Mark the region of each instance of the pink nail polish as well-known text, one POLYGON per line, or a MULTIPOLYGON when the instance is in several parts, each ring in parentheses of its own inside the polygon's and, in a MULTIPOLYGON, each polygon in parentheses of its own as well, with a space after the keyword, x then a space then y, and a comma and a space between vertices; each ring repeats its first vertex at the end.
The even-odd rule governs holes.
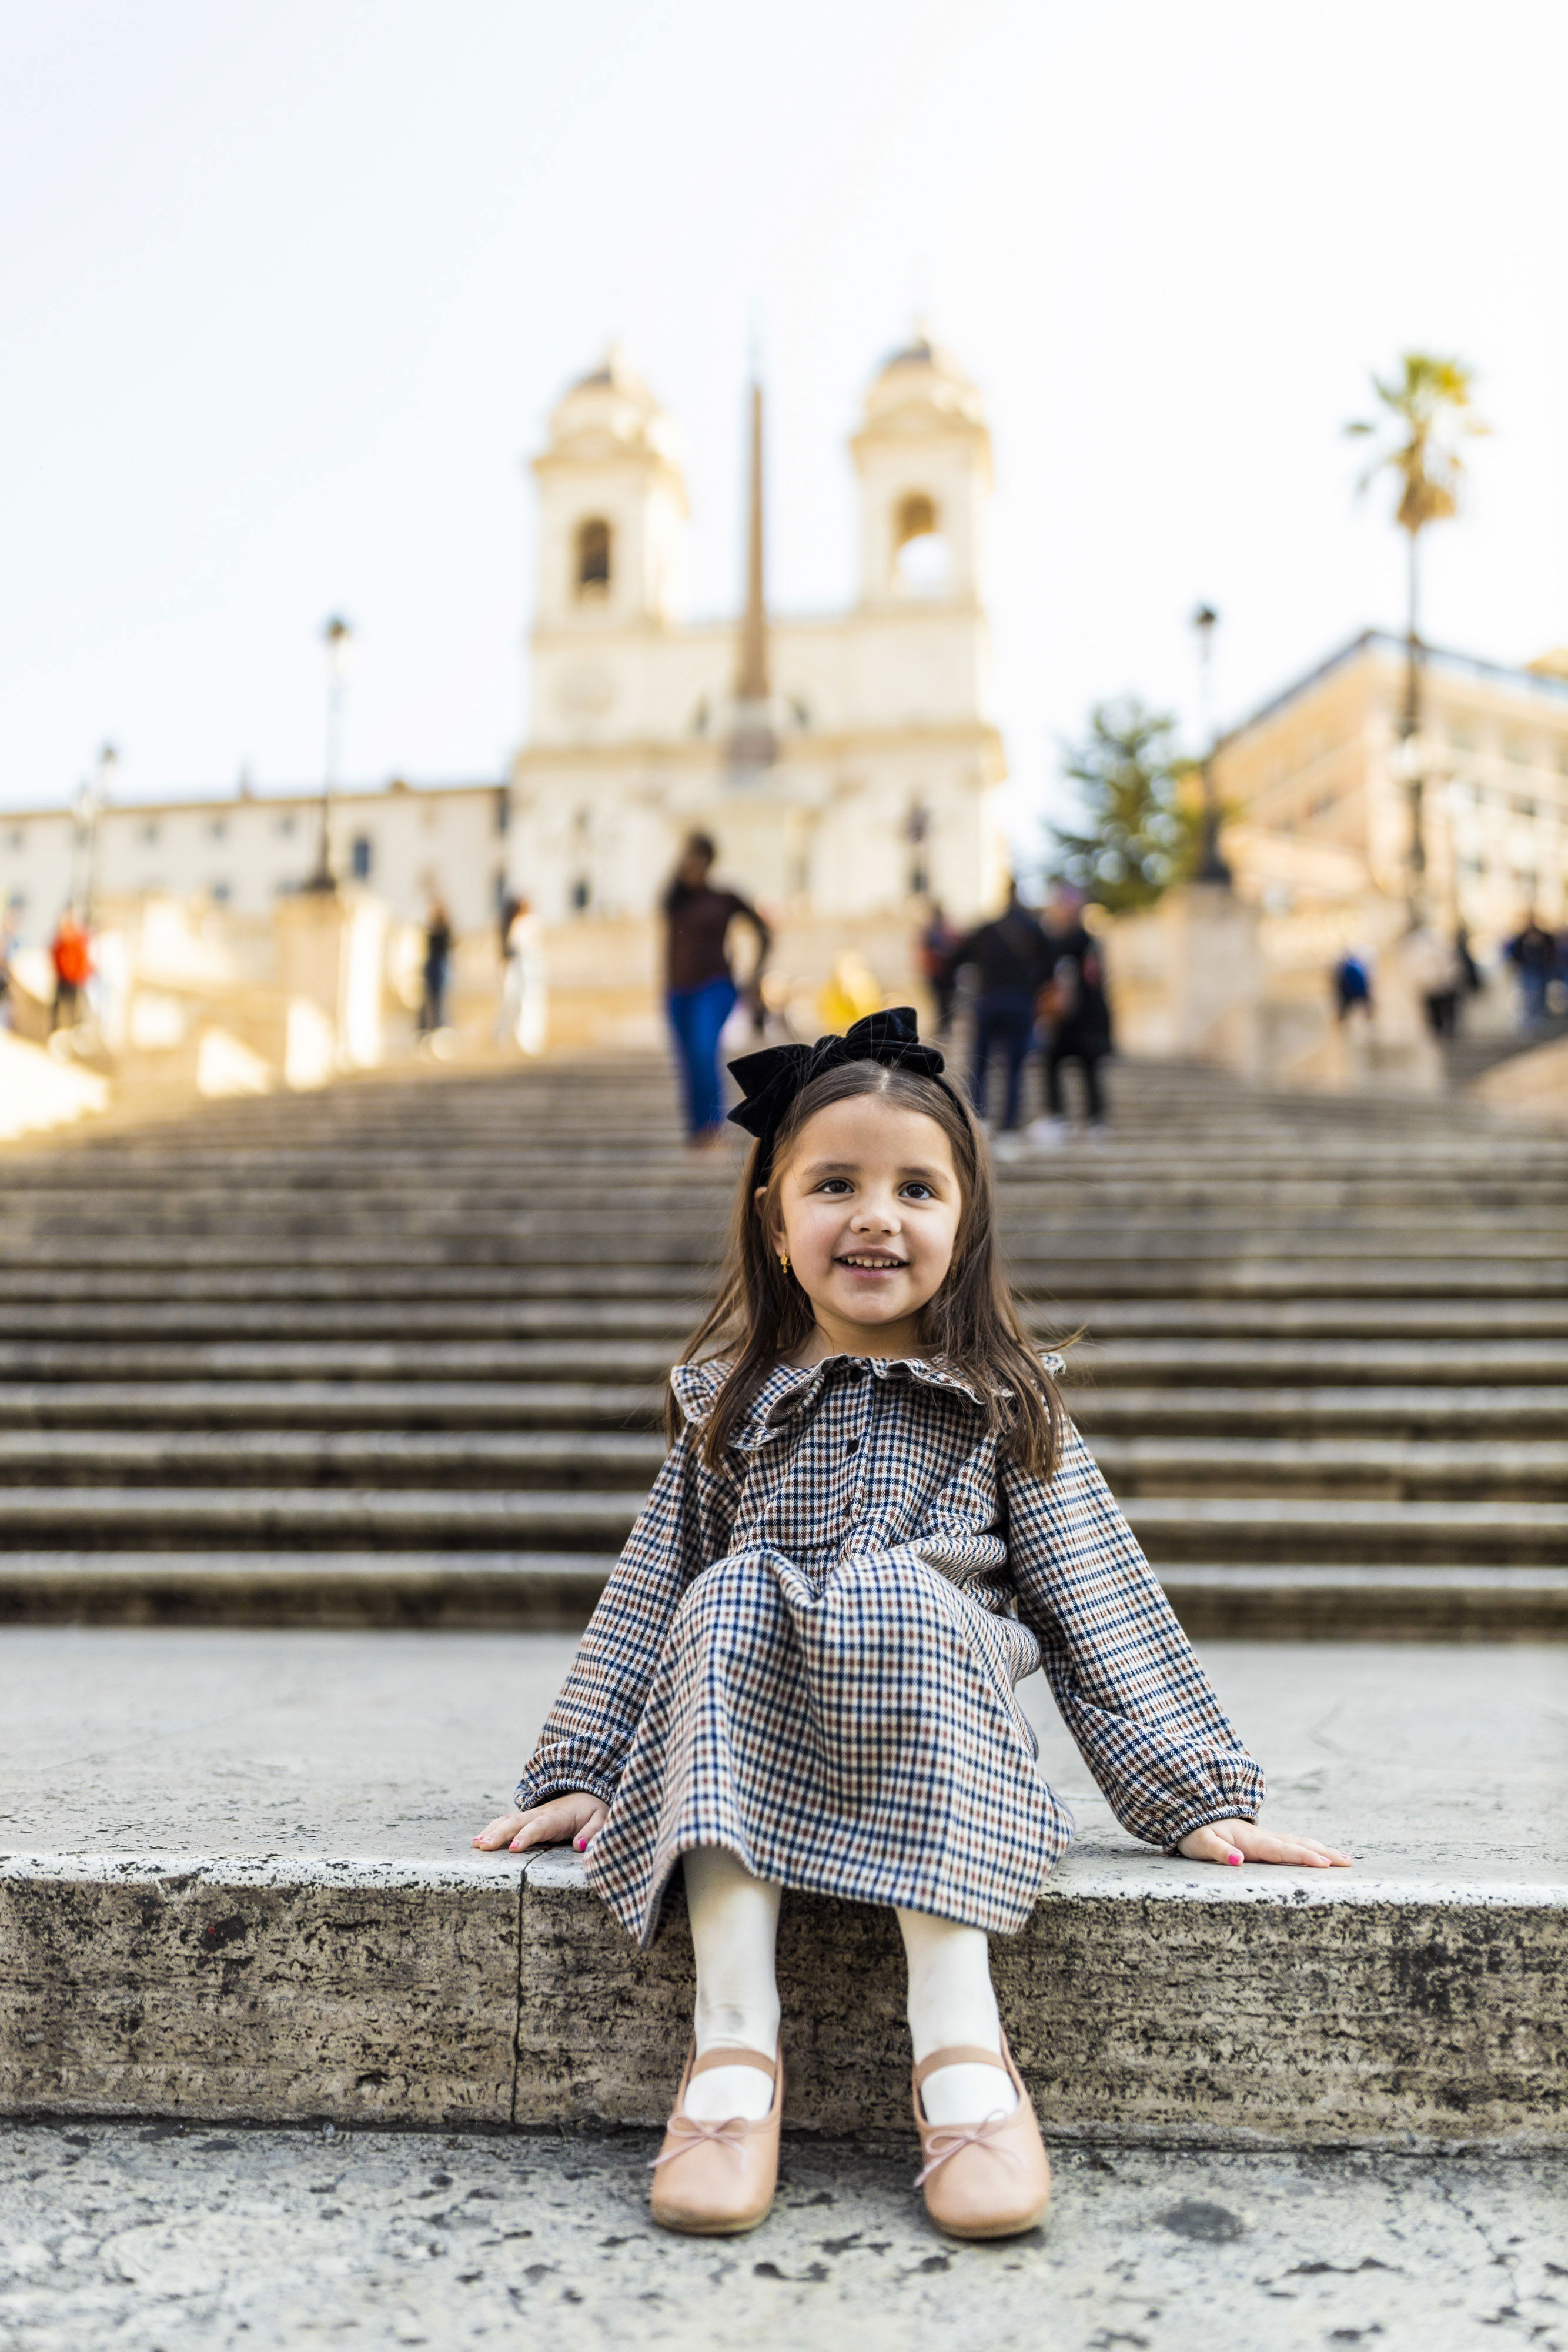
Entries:
POLYGON ((1231 1865, 1240 1865, 1243 1862, 1244 1857, 1239 1850, 1232 1849, 1227 1855, 1227 1863, 1231 1865))
POLYGON ((580 1834, 573 1840, 574 1849, 580 1852, 584 1851, 586 1843, 585 1837, 580 1834))

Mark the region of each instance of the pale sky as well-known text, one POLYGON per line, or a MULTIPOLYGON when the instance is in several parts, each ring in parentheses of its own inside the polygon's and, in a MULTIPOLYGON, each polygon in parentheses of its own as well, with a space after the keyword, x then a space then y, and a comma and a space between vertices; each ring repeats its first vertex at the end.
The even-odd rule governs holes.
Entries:
POLYGON ((1414 343, 1470 361, 1495 437, 1476 445, 1469 512, 1430 537, 1427 635, 1510 662, 1568 642, 1568 176, 1563 158, 1568 13, 1546 0, 1320 0, 1310 9, 1261 0, 6 0, 0 15, 0 311, 7 328, 0 413, 0 806, 61 802, 111 737, 125 797, 232 784, 243 764, 263 790, 319 777, 324 618, 341 610, 357 628, 345 764, 355 782, 498 777, 523 732, 534 518, 526 466, 559 393, 618 338, 678 423, 693 502, 697 608, 732 609, 739 593, 744 373, 755 333, 771 402, 769 595, 780 609, 831 609, 854 592, 853 482, 845 446, 865 382, 921 310, 981 386, 997 447, 990 599, 1015 831, 1061 793, 1059 746, 1096 698, 1132 689, 1193 719, 1192 607, 1217 605, 1219 714, 1234 719, 1365 625, 1401 621, 1401 549, 1384 489, 1359 502, 1343 421, 1365 408, 1367 373, 1414 343))

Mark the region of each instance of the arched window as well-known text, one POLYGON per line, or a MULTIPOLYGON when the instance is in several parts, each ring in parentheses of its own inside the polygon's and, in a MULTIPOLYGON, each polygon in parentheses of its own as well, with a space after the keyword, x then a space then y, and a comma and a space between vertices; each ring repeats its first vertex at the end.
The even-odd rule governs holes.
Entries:
POLYGON ((893 583, 900 593, 913 596, 936 597, 946 593, 951 579, 951 550, 941 530, 939 514, 934 499, 925 492, 911 492, 901 498, 894 511, 893 542, 893 583))
POLYGON ((601 518, 591 518, 579 524, 576 538, 575 591, 580 602, 601 601, 608 595, 612 575, 612 533, 610 524, 601 518))

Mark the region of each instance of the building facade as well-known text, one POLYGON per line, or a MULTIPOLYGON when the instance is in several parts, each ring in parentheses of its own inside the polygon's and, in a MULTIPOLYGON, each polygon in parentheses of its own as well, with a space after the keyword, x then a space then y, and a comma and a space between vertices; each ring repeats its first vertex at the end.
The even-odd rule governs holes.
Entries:
MULTIPOLYGON (((528 736, 509 781, 339 793, 332 808, 332 869, 383 898, 396 921, 414 923, 439 894, 462 936, 490 935, 507 893, 527 897, 543 920, 561 1034, 638 1034, 657 993, 657 905, 685 834, 699 828, 717 839, 722 877, 758 899, 779 930, 775 969, 810 995, 846 947, 869 956, 886 986, 906 985, 913 921, 931 898, 963 921, 1000 898, 1007 860, 994 806, 1005 763, 990 709, 983 543, 992 453, 977 391, 948 355, 921 338, 891 358, 869 387, 852 447, 860 492, 861 584, 852 610, 821 619, 773 618, 765 597, 759 394, 756 395, 747 601, 742 615, 703 623, 685 618, 683 589, 690 518, 670 421, 627 363, 614 356, 566 393, 534 465, 540 505, 528 736)), ((90 824, 67 808, 0 810, 0 906, 27 945, 47 941, 64 905, 89 898, 100 914, 168 898, 220 909, 239 929, 257 926, 318 865, 319 795, 240 792, 103 807, 90 824)))
MULTIPOLYGON (((66 904, 91 901, 100 915, 141 900, 171 898, 219 909, 244 926, 266 921, 278 899, 299 889, 317 867, 319 844, 320 795, 241 793, 147 803, 108 804, 90 824, 69 808, 0 810, 0 906, 24 944, 44 945, 66 904)), ((331 856, 334 873, 374 891, 404 923, 419 920, 432 894, 443 898, 462 934, 493 928, 505 881, 511 794, 496 783, 423 789, 395 782, 379 791, 340 793, 331 807, 331 856)))
POLYGON ((716 838, 723 874, 786 924, 850 938, 852 927, 906 921, 928 896, 962 919, 992 904, 1001 887, 1005 854, 993 807, 1004 770, 1000 738, 989 715, 988 630, 983 598, 983 536, 992 456, 977 392, 947 355, 922 339, 894 356, 871 384, 852 447, 860 488, 861 586, 851 611, 816 620, 770 617, 764 600, 759 396, 755 408, 747 609, 740 621, 691 622, 681 614, 689 511, 668 422, 643 381, 617 356, 571 388, 551 415, 549 445, 535 461, 540 515, 529 736, 515 767, 510 875, 549 923, 648 924, 685 835, 696 828, 716 838))
POLYGON ((1242 892, 1277 916, 1343 913, 1349 922, 1368 901, 1402 905, 1409 889, 1412 840, 1411 777, 1420 778, 1427 898, 1432 919, 1450 929, 1462 920, 1483 949, 1512 935, 1531 906, 1549 925, 1568 922, 1568 656, 1554 654, 1526 668, 1511 668, 1456 653, 1427 648, 1422 661, 1419 731, 1409 748, 1402 740, 1406 650, 1401 638, 1367 631, 1231 732, 1217 749, 1212 767, 1218 799, 1228 814, 1224 844, 1242 892))

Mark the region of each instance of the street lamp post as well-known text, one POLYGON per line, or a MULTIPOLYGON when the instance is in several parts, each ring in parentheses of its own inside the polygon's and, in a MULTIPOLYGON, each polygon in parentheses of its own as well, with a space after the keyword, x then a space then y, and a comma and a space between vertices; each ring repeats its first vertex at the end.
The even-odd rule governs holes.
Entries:
POLYGON ((327 655, 328 676, 324 767, 317 866, 306 887, 328 893, 337 887, 332 869, 330 838, 333 796, 340 780, 344 692, 354 637, 350 625, 340 614, 327 620, 321 634, 327 655))
POLYGON ((1406 792, 1409 824, 1407 905, 1411 929, 1419 928, 1427 915, 1426 766, 1421 734, 1422 709, 1422 647, 1418 625, 1418 528, 1408 531, 1407 633, 1405 697, 1399 724, 1398 766, 1406 792))
POLYGON ((90 930, 96 887, 96 864, 99 824, 119 754, 114 744, 107 742, 99 750, 95 774, 82 782, 77 799, 77 841, 80 862, 80 889, 76 889, 74 875, 72 898, 79 906, 82 927, 90 930))
POLYGON ((1202 750, 1200 770, 1203 797, 1201 851, 1196 879, 1228 888, 1233 877, 1219 848, 1219 814, 1212 765, 1216 737, 1213 717, 1212 676, 1213 637, 1219 615, 1207 603, 1200 603, 1191 617, 1198 646, 1199 734, 1202 750))

